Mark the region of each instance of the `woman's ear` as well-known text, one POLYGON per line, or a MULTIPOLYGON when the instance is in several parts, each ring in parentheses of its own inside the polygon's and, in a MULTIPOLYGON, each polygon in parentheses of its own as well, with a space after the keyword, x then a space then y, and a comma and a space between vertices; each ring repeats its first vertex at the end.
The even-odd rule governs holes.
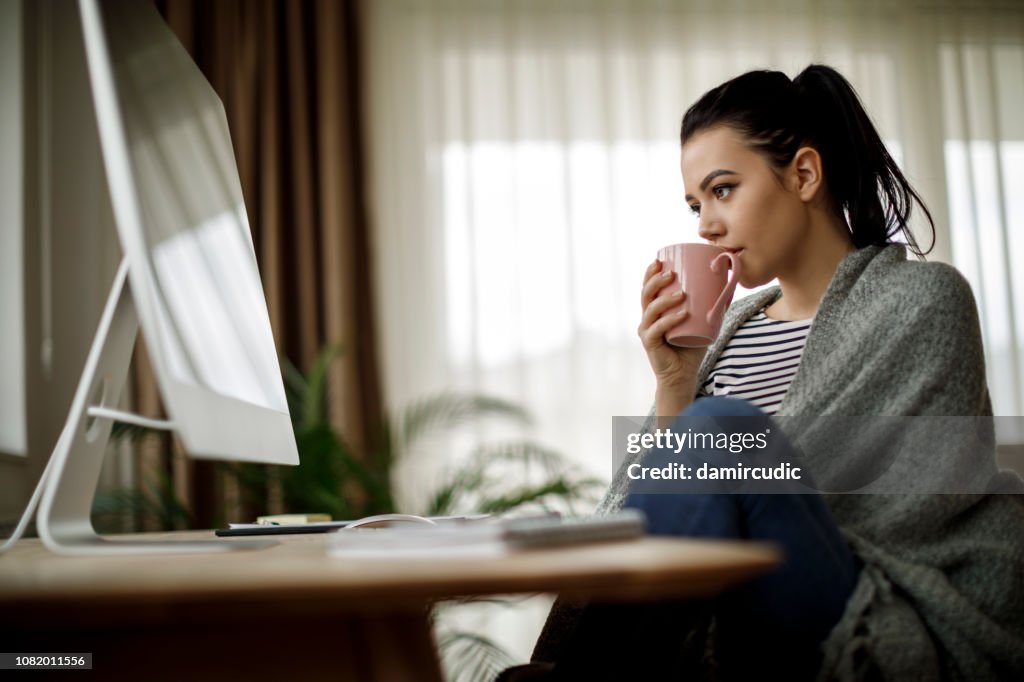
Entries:
POLYGON ((824 185, 824 180, 821 157, 817 150, 811 147, 801 147, 796 153, 790 165, 793 188, 804 202, 809 202, 819 195, 824 185))

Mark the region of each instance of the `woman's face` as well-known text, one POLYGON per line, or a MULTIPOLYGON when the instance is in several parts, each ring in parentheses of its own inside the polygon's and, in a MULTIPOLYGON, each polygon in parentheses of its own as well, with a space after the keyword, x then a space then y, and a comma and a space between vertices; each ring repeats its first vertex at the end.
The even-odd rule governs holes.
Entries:
POLYGON ((762 155, 746 146, 739 133, 728 127, 719 126, 698 133, 686 142, 681 151, 681 168, 687 204, 699 217, 699 235, 711 243, 741 253, 739 257, 742 266, 740 284, 749 288, 764 284, 794 268, 809 227, 807 207, 797 192, 796 175, 786 169, 776 173, 762 155))

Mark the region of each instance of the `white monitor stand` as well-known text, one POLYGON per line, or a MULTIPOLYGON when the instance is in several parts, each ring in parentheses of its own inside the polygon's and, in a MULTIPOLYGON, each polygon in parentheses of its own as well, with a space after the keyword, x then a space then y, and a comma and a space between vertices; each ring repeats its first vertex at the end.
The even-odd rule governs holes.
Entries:
POLYGON ((45 470, 13 535, 0 549, 5 552, 19 539, 31 519, 37 503, 39 507, 36 524, 39 537, 50 550, 64 554, 155 554, 209 552, 265 548, 278 543, 268 540, 225 540, 167 541, 119 540, 97 535, 91 522, 91 510, 114 418, 173 430, 173 422, 160 422, 117 412, 115 408, 126 379, 138 330, 138 323, 128 279, 128 262, 122 260, 106 304, 64 427, 45 470))

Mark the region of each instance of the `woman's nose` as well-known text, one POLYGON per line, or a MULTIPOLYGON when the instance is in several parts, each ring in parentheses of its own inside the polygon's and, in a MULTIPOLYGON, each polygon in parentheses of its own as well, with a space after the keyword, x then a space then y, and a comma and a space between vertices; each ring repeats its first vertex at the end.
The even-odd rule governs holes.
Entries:
POLYGON ((715 220, 713 216, 702 214, 698 226, 698 234, 702 239, 710 241, 718 238, 722 236, 723 232, 720 221, 715 220))

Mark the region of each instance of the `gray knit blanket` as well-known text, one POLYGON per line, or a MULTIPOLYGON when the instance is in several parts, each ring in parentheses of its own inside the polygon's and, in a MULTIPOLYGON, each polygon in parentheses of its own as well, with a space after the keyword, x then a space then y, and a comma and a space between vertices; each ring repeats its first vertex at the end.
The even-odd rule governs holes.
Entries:
MULTIPOLYGON (((995 471, 993 460, 989 489, 1013 494, 910 495, 826 495, 826 501, 847 540, 864 565, 842 617, 824 643, 819 680, 1024 680, 1024 483, 1012 473, 995 471)), ((841 263, 826 292, 810 329, 800 366, 779 409, 779 416, 991 416, 977 308, 970 287, 957 270, 945 264, 908 261, 903 246, 866 247, 848 255, 841 263)), ((782 294, 776 286, 737 301, 729 308, 718 340, 707 350, 696 384, 701 386, 737 327, 782 294)), ((853 445, 837 453, 816 440, 821 434, 786 431, 817 481, 826 480, 843 458, 858 456, 853 445)), ((559 601, 555 604, 535 651, 534 660, 546 660, 573 625, 579 606, 559 601)), ((628 487, 625 468, 640 455, 623 462, 597 511, 604 514, 621 507, 628 487)))

